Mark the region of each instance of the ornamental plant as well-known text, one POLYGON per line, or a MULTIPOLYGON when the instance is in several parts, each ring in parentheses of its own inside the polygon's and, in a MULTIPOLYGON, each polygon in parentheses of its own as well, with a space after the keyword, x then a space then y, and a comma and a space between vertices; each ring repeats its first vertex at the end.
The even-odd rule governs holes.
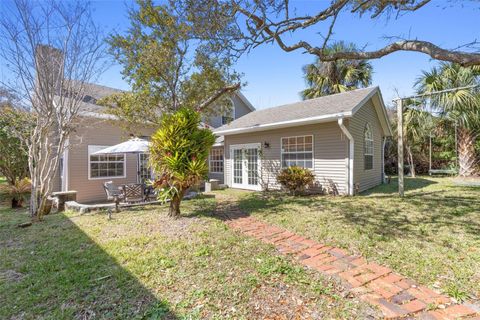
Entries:
POLYGON ((162 117, 160 129, 153 135, 150 150, 150 158, 151 164, 158 178, 153 182, 153 186, 159 191, 159 200, 164 201, 170 201, 169 217, 177 218, 180 216, 180 204, 185 194, 189 188, 196 185, 203 179, 207 177, 208 169, 208 156, 211 148, 215 141, 215 137, 211 130, 201 127, 201 119, 199 113, 189 108, 183 108, 172 114, 166 114, 162 117))
POLYGON ((5 193, 11 202, 11 208, 21 208, 28 199, 30 195, 31 191, 31 180, 28 178, 23 178, 22 180, 17 180, 12 184, 8 184, 0 185, 0 193, 5 193))
POLYGON ((306 187, 314 182, 314 174, 308 169, 303 168, 298 166, 290 166, 292 167, 285 168, 281 170, 277 177, 277 181, 287 190, 294 196, 305 190, 306 187))

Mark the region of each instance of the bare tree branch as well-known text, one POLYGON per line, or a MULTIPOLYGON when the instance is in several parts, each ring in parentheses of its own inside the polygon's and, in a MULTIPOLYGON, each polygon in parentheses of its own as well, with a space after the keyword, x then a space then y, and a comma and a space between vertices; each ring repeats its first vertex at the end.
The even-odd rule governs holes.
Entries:
POLYGON ((53 190, 53 180, 58 171, 59 164, 70 137, 77 125, 80 107, 84 99, 86 86, 98 76, 105 68, 105 45, 99 28, 93 23, 88 2, 65 2, 54 0, 47 0, 40 2, 33 2, 26 0, 15 0, 3 7, 8 13, 0 16, 0 55, 5 62, 4 66, 9 70, 9 77, 4 81, 4 85, 15 92, 35 116, 35 125, 27 142, 29 151, 29 167, 32 183, 32 193, 30 205, 30 212, 32 216, 40 217, 47 206, 47 198, 53 190))
POLYGON ((240 89, 241 85, 242 84, 238 83, 236 84, 224 87, 220 89, 214 94, 199 104, 196 109, 199 113, 200 112, 209 106, 225 94, 228 93, 234 92, 240 89))
POLYGON ((325 54, 324 50, 328 44, 339 13, 349 7, 351 13, 363 14, 372 11, 372 19, 384 14, 388 15, 393 12, 398 13, 415 11, 427 5, 432 0, 389 0, 381 1, 367 0, 363 1, 343 0, 336 0, 330 6, 313 16, 305 16, 292 17, 290 13, 286 19, 278 21, 273 21, 268 17, 280 14, 267 2, 251 8, 247 4, 240 1, 234 4, 235 10, 246 18, 248 34, 245 34, 247 51, 260 45, 266 43, 276 42, 283 51, 290 52, 300 49, 317 56, 323 61, 331 61, 341 59, 363 60, 380 58, 398 51, 408 51, 417 52, 429 55, 433 59, 457 63, 466 67, 480 64, 480 53, 476 51, 472 52, 462 51, 458 48, 452 49, 443 48, 426 40, 410 39, 393 42, 382 48, 372 51, 346 52, 340 52, 333 54, 325 54), (283 38, 283 34, 302 30, 330 19, 328 32, 320 46, 302 40, 289 45, 283 38))

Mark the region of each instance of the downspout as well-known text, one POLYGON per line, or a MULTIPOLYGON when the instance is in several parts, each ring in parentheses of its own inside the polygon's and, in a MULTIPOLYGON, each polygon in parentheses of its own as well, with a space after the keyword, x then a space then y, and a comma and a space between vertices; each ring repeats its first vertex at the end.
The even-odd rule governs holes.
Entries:
POLYGON ((354 195, 353 171, 354 163, 354 141, 353 137, 346 127, 345 126, 343 122, 343 118, 339 118, 338 120, 338 124, 342 131, 349 140, 349 151, 348 172, 348 194, 350 195, 354 195))

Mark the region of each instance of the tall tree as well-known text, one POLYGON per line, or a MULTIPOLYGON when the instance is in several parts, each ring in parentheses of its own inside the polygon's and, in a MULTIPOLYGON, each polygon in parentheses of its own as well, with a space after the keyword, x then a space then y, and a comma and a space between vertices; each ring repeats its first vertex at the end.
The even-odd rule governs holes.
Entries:
MULTIPOLYGON (((315 63, 306 65, 303 69, 308 88, 301 92, 303 99, 310 99, 323 96, 347 91, 369 86, 372 79, 372 66, 367 60, 340 60, 323 62, 317 57, 315 63)), ((354 51, 358 51, 354 44, 346 44, 343 42, 339 42, 325 49, 330 53, 340 52, 345 50, 354 51)))
POLYGON ((9 185, 13 186, 18 181, 28 176, 28 148, 26 142, 31 133, 34 121, 33 115, 26 110, 18 107, 19 102, 17 97, 4 88, 0 88, 0 175, 5 177, 9 185))
POLYGON ((29 169, 32 182, 32 192, 29 209, 32 216, 41 218, 48 207, 48 197, 53 187, 53 178, 58 170, 59 164, 69 138, 76 127, 80 107, 84 97, 86 83, 94 81, 104 68, 104 43, 100 30, 90 16, 90 3, 82 1, 67 1, 47 0, 43 1, 13 0, 2 4, 2 13, 0 17, 0 54, 4 63, 1 67, 8 70, 4 84, 13 91, 35 116, 35 125, 27 141, 29 169))
MULTIPOLYGON (((182 108, 190 108, 206 114, 225 112, 229 105, 227 96, 240 88, 239 75, 233 70, 230 56, 215 43, 216 35, 228 33, 228 29, 216 19, 212 20, 208 15, 209 11, 194 2, 180 2, 170 1, 165 4, 156 5, 150 0, 137 0, 137 5, 129 11, 130 27, 125 34, 114 34, 109 39, 110 51, 123 68, 122 74, 132 87, 132 91, 115 94, 100 102, 110 107, 110 112, 134 127, 138 122, 160 124, 162 114, 176 111, 182 108), (225 106, 223 109, 216 106, 225 106)), ((217 5, 217 15, 222 12, 224 6, 217 5)))
MULTIPOLYGON (((433 95, 431 98, 431 107, 442 117, 450 120, 458 124, 458 142, 459 176, 471 176, 477 173, 477 167, 478 161, 475 148, 476 140, 480 132, 480 93, 478 88, 467 88, 433 95)), ((435 67, 428 71, 424 71, 415 83, 418 93, 428 93, 455 88, 461 88, 480 84, 480 67, 463 67, 457 64, 447 63, 441 63, 439 67, 435 67)))
MULTIPOLYGON (((235 23, 239 25, 245 24, 246 26, 239 27, 243 33, 243 41, 237 41, 238 45, 234 49, 239 54, 263 44, 275 43, 285 52, 302 51, 315 55, 322 61, 332 61, 341 59, 356 60, 366 60, 377 59, 399 51, 409 51, 425 54, 434 59, 456 63, 465 66, 480 65, 479 42, 474 39, 466 44, 458 44, 455 49, 443 48, 427 40, 411 38, 392 37, 392 41, 385 46, 368 51, 365 43, 357 43, 361 50, 344 50, 336 52, 327 52, 335 30, 338 16, 342 14, 355 16, 368 17, 372 20, 384 16, 388 21, 404 14, 412 13, 431 4, 432 0, 336 0, 320 2, 320 8, 307 11, 298 7, 296 2, 287 0, 261 0, 257 1, 243 0, 233 0, 234 12, 238 13, 235 23), (322 30, 317 39, 292 36, 296 32, 300 32, 308 29, 317 31, 322 30)), ((443 10, 447 10, 456 5, 465 5, 462 1, 453 2, 443 10)), ((478 3, 472 1, 471 5, 478 7, 478 3)))

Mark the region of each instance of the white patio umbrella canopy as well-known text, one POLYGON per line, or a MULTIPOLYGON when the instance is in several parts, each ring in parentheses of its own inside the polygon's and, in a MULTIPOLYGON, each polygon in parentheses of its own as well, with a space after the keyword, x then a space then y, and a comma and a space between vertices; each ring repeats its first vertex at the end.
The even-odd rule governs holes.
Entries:
POLYGON ((113 154, 134 153, 148 153, 149 151, 150 142, 146 140, 138 138, 133 138, 129 140, 113 146, 108 147, 104 149, 94 152, 93 155, 113 154))

